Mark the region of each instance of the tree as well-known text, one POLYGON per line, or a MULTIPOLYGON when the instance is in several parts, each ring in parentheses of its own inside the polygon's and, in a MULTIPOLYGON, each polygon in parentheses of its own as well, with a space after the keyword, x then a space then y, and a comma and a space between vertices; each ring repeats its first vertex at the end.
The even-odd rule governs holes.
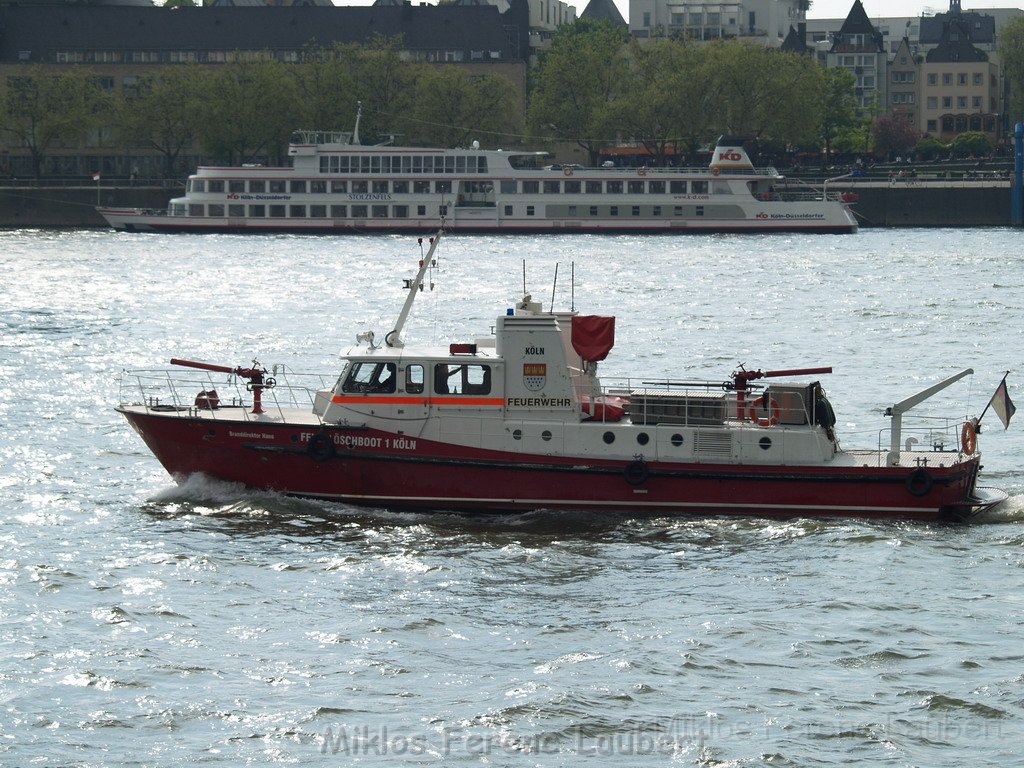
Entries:
POLYGON ((39 64, 24 68, 19 68, 7 76, 0 105, 0 129, 30 151, 34 178, 39 179, 42 174, 42 167, 48 148, 58 139, 68 146, 83 142, 91 129, 97 126, 110 105, 94 73, 89 70, 75 68, 55 75, 39 64))
POLYGON ((555 136, 575 143, 588 152, 591 164, 596 164, 600 148, 612 140, 609 119, 609 105, 615 98, 624 82, 625 66, 623 38, 620 29, 607 22, 582 19, 573 24, 561 27, 555 34, 550 49, 542 55, 534 74, 528 116, 530 130, 535 136, 546 137, 555 136))
POLYGON ((944 155, 949 151, 950 147, 938 139, 931 136, 925 136, 916 143, 914 150, 916 155, 923 160, 932 160, 940 155, 944 155))
POLYGON ((401 54, 401 37, 376 36, 369 44, 349 44, 337 46, 336 51, 348 74, 348 81, 353 84, 353 97, 363 105, 363 117, 361 123, 361 135, 373 137, 385 137, 394 133, 404 117, 412 108, 414 97, 417 66, 404 61, 401 54))
POLYGON ((707 46, 708 65, 712 74, 711 89, 715 98, 715 115, 721 132, 793 144, 816 142, 821 120, 822 69, 809 57, 736 41, 716 41, 707 46))
POLYGON ((339 47, 325 48, 318 46, 307 46, 303 53, 301 64, 293 65, 291 73, 296 91, 297 124, 293 127, 322 130, 351 129, 355 121, 357 94, 348 63, 339 47))
POLYGON ((1024 17, 1017 17, 1007 22, 999 31, 999 41, 998 45, 999 55, 1005 77, 1010 89, 1010 123, 1019 122, 1024 116, 1024 17))
POLYGON ((857 107, 854 89, 856 81, 855 76, 847 69, 839 67, 825 69, 823 73, 824 88, 822 94, 822 105, 820 131, 820 138, 825 151, 826 165, 831 159, 833 145, 840 136, 857 125, 856 111, 857 107))
POLYGON ((501 76, 489 75, 473 78, 461 68, 448 65, 427 66, 420 70, 415 87, 415 106, 405 122, 413 143, 445 147, 467 146, 472 139, 487 136, 517 134, 521 120, 517 94, 511 82, 501 76))
POLYGON ((163 172, 166 178, 175 177, 177 161, 182 151, 192 145, 199 131, 199 108, 203 94, 209 87, 212 72, 195 64, 167 68, 138 81, 135 94, 123 94, 117 108, 116 131, 122 144, 143 147, 159 152, 163 159, 163 172))
POLYGON ((233 165, 251 162, 265 154, 279 156, 286 145, 296 122, 295 92, 284 65, 269 57, 264 59, 246 60, 224 65, 211 73, 209 85, 204 91, 198 109, 200 120, 199 136, 204 149, 220 161, 233 165))
POLYGON ((907 152, 916 145, 921 136, 920 132, 905 114, 883 114, 875 118, 872 125, 872 134, 874 151, 877 156, 887 158, 907 152))
POLYGON ((613 102, 610 111, 612 121, 622 134, 642 143, 654 157, 657 165, 663 165, 670 150, 686 147, 692 151, 707 141, 710 93, 709 74, 697 49, 688 43, 676 39, 660 38, 641 45, 636 39, 630 43, 629 66, 623 91, 613 102))
POLYGON ((991 154, 993 150, 993 146, 991 142, 983 132, 973 131, 969 131, 958 134, 954 139, 952 143, 952 149, 955 156, 960 157, 985 157, 991 154))

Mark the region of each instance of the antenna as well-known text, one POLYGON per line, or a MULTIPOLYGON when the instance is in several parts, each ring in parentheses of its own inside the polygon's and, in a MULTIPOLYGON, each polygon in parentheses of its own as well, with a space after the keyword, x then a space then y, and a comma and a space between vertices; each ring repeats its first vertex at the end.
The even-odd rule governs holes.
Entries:
POLYGON ((351 143, 354 145, 360 145, 359 130, 359 126, 362 110, 362 102, 357 100, 357 114, 351 143))
MULTIPOLYGON (((409 292, 394 328, 384 338, 386 346, 392 348, 401 348, 405 345, 401 338, 401 334, 417 293, 421 290, 426 272, 430 268, 434 253, 441 238, 442 230, 439 230, 435 236, 429 240, 430 244, 427 255, 420 263, 420 268, 414 281, 404 280, 409 292)), ((422 248, 422 237, 420 243, 422 248)))
POLYGON ((574 291, 575 285, 575 277, 574 273, 575 263, 574 260, 571 264, 571 281, 570 285, 571 289, 571 304, 570 311, 575 311, 574 291))
POLYGON ((525 296, 527 292, 527 288, 526 265, 526 260, 524 259, 522 263, 523 281, 523 295, 525 296))
POLYGON ((552 291, 550 310, 553 313, 555 309, 555 294, 557 285, 558 273, 559 264, 556 261, 552 291))

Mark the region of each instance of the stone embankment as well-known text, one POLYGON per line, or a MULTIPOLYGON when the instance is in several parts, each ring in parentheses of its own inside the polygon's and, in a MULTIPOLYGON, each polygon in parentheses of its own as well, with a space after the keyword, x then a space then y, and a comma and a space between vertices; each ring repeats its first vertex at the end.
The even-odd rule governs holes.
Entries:
POLYGON ((2 180, 0 184, 0 228, 52 228, 105 227, 106 223, 96 211, 97 205, 117 207, 132 207, 165 209, 170 198, 184 194, 183 186, 107 186, 91 184, 57 186, 14 180, 2 180))

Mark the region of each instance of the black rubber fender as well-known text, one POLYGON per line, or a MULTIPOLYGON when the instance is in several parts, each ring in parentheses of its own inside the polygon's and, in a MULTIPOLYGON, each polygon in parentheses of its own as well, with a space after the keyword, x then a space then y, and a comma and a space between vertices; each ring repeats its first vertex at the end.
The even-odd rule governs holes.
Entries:
POLYGON ((321 462, 326 461, 334 457, 336 451, 333 439, 328 433, 321 431, 313 435, 308 442, 306 449, 307 454, 316 462, 321 462))
POLYGON ((647 464, 642 460, 635 460, 626 465, 623 471, 623 475, 628 484, 635 485, 639 485, 645 483, 649 476, 649 472, 647 464))
POLYGON ((906 487, 909 493, 914 496, 919 497, 925 496, 933 487, 934 480, 930 473, 923 467, 918 467, 909 474, 906 483, 906 487))

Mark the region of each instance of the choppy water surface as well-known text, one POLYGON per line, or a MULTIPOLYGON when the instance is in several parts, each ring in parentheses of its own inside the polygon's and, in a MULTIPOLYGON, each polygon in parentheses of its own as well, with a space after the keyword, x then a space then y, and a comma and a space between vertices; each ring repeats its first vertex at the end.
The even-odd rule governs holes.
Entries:
MULTIPOLYGON (((985 482, 1010 491, 1011 501, 982 521, 967 526, 808 520, 646 519, 536 513, 499 519, 376 512, 260 494, 196 478, 177 488, 113 410, 120 368, 161 367, 172 354, 240 366, 252 359, 329 372, 359 330, 389 330, 419 250, 408 238, 202 237, 28 232, 0 232, 0 765, 84 766, 421 764, 558 766, 575 764, 745 766, 1010 766, 1023 762, 1024 674, 1024 420, 1004 432, 990 414, 984 436, 985 482)), ((1006 369, 1016 401, 1024 405, 1024 290, 1018 232, 867 231, 856 236, 451 238, 442 245, 435 293, 423 295, 410 328, 410 340, 468 340, 485 333, 521 287, 524 257, 531 291, 548 302, 555 262, 560 263, 557 304, 569 305, 569 263, 576 261, 576 306, 619 316, 617 344, 603 373, 725 379, 739 361, 763 369, 832 365, 837 372, 823 380, 836 407, 844 446, 875 447, 885 406, 965 366, 977 374, 946 392, 939 404, 959 415, 978 414, 1006 369)))

